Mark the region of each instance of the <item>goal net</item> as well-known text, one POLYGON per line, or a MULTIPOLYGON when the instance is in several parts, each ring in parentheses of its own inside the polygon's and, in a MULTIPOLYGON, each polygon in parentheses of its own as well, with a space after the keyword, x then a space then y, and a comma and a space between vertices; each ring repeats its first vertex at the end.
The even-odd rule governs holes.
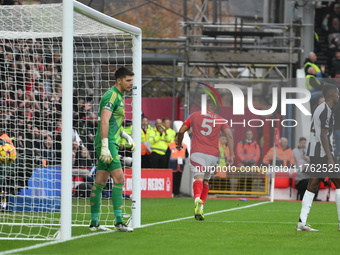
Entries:
MULTIPOLYGON (((71 224, 61 220, 61 215, 71 211, 61 199, 61 187, 67 188, 71 182, 62 182, 62 175, 69 174, 72 170, 72 188, 68 194, 72 197, 72 227, 88 227, 91 219, 89 198, 96 172, 96 158, 94 146, 94 138, 97 128, 99 104, 102 95, 115 84, 114 71, 124 65, 135 72, 134 86, 131 92, 125 95, 125 113, 124 126, 126 132, 132 135, 137 145, 140 138, 140 127, 141 107, 140 103, 141 65, 141 35, 139 29, 102 14, 74 1, 73 24, 73 81, 63 82, 65 58, 63 45, 63 4, 15 6, 0 6, 0 92, 1 96, 0 109, 0 135, 6 135, 12 139, 17 151, 17 157, 14 163, 8 165, 0 164, 0 193, 1 197, 0 220, 0 239, 56 239, 62 224, 71 224), (63 144, 72 145, 72 161, 67 168, 62 169, 62 158, 63 144), (73 82, 73 103, 63 101, 63 97, 73 82), (61 140, 63 132, 72 133, 72 143, 61 140), (72 129, 63 131, 62 126, 63 121, 72 121, 72 129), (73 115, 73 120, 63 118, 70 110, 73 115)), ((140 148, 132 155, 123 140, 120 147, 120 155, 123 167, 133 168, 133 176, 125 176, 133 185, 124 191, 124 215, 126 223, 136 227, 140 226, 140 193, 138 185, 140 181, 140 148)), ((109 227, 114 225, 114 216, 111 198, 112 181, 110 178, 102 194, 101 211, 99 220, 101 224, 109 227)), ((88 228, 80 228, 85 234, 88 228)))

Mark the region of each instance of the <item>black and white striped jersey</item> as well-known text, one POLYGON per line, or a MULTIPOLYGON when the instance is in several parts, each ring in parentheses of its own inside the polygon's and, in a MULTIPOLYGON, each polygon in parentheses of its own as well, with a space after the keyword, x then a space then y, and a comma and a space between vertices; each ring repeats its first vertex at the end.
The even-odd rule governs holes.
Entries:
POLYGON ((334 156, 333 137, 334 115, 333 117, 332 111, 325 101, 318 106, 313 114, 312 119, 310 131, 310 135, 308 147, 307 151, 307 155, 311 157, 324 157, 326 154, 321 142, 321 129, 324 128, 329 130, 327 135, 330 149, 332 155, 334 156))

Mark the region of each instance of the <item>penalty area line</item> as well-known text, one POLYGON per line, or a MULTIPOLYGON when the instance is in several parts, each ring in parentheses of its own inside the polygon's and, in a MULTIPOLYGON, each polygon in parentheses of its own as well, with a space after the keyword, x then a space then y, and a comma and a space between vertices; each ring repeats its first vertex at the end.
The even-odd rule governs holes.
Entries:
MULTIPOLYGON (((0 255, 3 255, 17 253, 35 249, 45 247, 47 246, 70 241, 85 237, 93 236, 95 235, 104 234, 112 232, 117 232, 112 230, 113 231, 104 231, 93 233, 77 236, 73 237, 69 240, 60 240, 52 241, 44 243, 40 243, 32 246, 15 249, 6 251, 0 252, 0 255)), ((257 203, 249 205, 238 207, 223 210, 206 213, 205 215, 211 215, 216 214, 233 211, 249 208, 257 206, 264 204, 271 203, 270 201, 265 201, 263 202, 257 203)), ((139 227, 141 228, 168 223, 180 221, 193 218, 193 216, 187 216, 189 217, 185 217, 169 220, 146 224, 139 227)))

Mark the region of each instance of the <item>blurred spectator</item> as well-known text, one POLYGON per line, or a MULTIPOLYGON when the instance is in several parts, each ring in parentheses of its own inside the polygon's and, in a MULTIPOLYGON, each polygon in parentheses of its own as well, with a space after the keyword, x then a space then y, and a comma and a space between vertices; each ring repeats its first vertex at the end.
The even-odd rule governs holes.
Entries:
POLYGON ((93 163, 89 153, 86 147, 81 147, 83 148, 78 149, 75 151, 72 152, 75 153, 75 161, 73 166, 79 168, 91 168, 93 163))
POLYGON ((166 152, 168 148, 168 143, 171 142, 171 133, 169 136, 164 128, 163 128, 161 119, 157 119, 155 123, 155 127, 154 128, 150 133, 149 140, 151 144, 151 146, 152 152, 150 157, 151 163, 151 168, 166 168, 169 166, 167 165, 168 159, 166 153, 166 152))
POLYGON ((302 200, 302 199, 307 188, 308 183, 309 179, 309 175, 306 171, 308 162, 309 162, 309 158, 306 154, 306 138, 302 137, 299 139, 299 143, 298 147, 293 149, 293 153, 295 160, 296 164, 297 172, 295 179, 295 186, 298 191, 298 200, 302 200))
POLYGON ((77 156, 79 149, 79 145, 77 141, 75 140, 73 140, 72 143, 72 151, 76 153, 77 156))
POLYGON ((162 124, 164 129, 168 136, 170 140, 170 143, 174 141, 175 141, 176 132, 171 128, 171 122, 169 118, 163 118, 162 120, 162 124))
POLYGON ((334 71, 333 70, 333 74, 334 74, 340 71, 340 51, 337 51, 335 54, 335 55, 332 60, 332 67, 334 71))
POLYGON ((332 10, 330 7, 330 9, 326 15, 322 22, 322 29, 327 32, 329 32, 329 31, 332 26, 332 22, 334 18, 340 18, 340 4, 336 3, 333 8, 332 10))
MULTIPOLYGON (((174 142, 176 134, 176 132, 172 129, 171 128, 171 123, 170 119, 166 117, 162 119, 162 124, 165 131, 169 139, 169 143, 170 143, 174 142)), ((169 149, 168 148, 166 152, 167 158, 166 166, 167 165, 169 164, 170 153, 171 154, 169 149)))
POLYGON ((147 117, 145 115, 142 119, 141 126, 142 124, 141 131, 141 167, 144 168, 151 168, 150 156, 151 152, 151 144, 149 140, 149 137, 152 131, 152 127, 149 125, 149 121, 147 117))
POLYGON ((55 151, 53 147, 53 144, 52 137, 48 135, 45 139, 43 146, 42 154, 43 164, 45 167, 48 166, 55 166, 56 164, 56 156, 55 151))
POLYGON ((77 167, 76 156, 76 152, 74 151, 72 151, 72 166, 73 168, 77 167))
MULTIPOLYGON (((132 158, 132 155, 131 146, 126 139, 122 138, 121 137, 120 144, 119 155, 124 158, 132 158)), ((124 131, 130 136, 132 136, 132 121, 130 120, 126 120, 123 122, 122 131, 124 131)), ((124 163, 126 162, 124 161, 123 161, 124 163)))
POLYGON ((308 68, 310 67, 314 67, 315 73, 312 74, 317 77, 321 77, 325 76, 325 66, 323 65, 322 64, 319 68, 317 64, 316 65, 317 58, 316 54, 314 52, 310 52, 309 55, 309 57, 305 59, 304 66, 305 75, 311 74, 309 71, 309 70, 313 70, 308 68))
MULTIPOLYGON (((292 167, 295 165, 295 161, 294 156, 292 150, 288 145, 288 141, 286 137, 281 137, 279 146, 276 146, 277 155, 276 160, 276 166, 283 166, 292 167)), ((274 151, 274 147, 271 147, 263 159, 263 165, 272 165, 273 161, 274 151)))
POLYGON ((227 139, 225 135, 220 135, 219 140, 219 145, 218 143, 220 153, 218 157, 218 166, 222 167, 220 168, 222 169, 226 166, 227 158, 230 152, 226 153, 227 147, 227 139))
POLYGON ((310 66, 308 69, 309 74, 307 75, 306 76, 306 87, 311 93, 311 98, 310 102, 311 108, 312 109, 316 103, 316 98, 322 93, 323 81, 321 76, 317 77, 317 75, 314 67, 310 66))
POLYGON ((325 31, 329 34, 338 33, 340 32, 340 29, 339 18, 335 17, 334 16, 331 20, 331 25, 329 26, 327 25, 329 20, 329 18, 327 18, 327 14, 325 18, 323 21, 322 26, 325 31), (327 23, 327 24, 324 23, 328 22, 327 23))
POLYGON ((187 145, 186 145, 182 143, 183 147, 180 151, 176 148, 178 139, 178 135, 176 133, 174 141, 168 144, 169 145, 170 155, 169 166, 167 167, 173 170, 173 196, 176 197, 180 195, 180 187, 182 175, 185 163, 185 158, 189 157, 188 156, 187 145))
POLYGON ((91 114, 93 111, 93 103, 92 98, 87 98, 86 102, 83 100, 78 101, 85 104, 79 106, 79 118, 80 120, 84 120, 88 118, 91 114))
POLYGON ((40 106, 36 100, 34 94, 32 92, 28 92, 25 94, 25 98, 24 101, 19 104, 18 107, 21 108, 30 109, 28 110, 34 111, 34 109, 39 110, 40 110, 40 106))
POLYGON ((227 144, 227 139, 225 135, 220 135, 219 140, 218 147, 219 145, 219 152, 217 168, 215 172, 213 178, 215 179, 210 183, 211 185, 211 189, 214 190, 230 190, 231 186, 230 185, 230 181, 227 177, 226 168, 227 164, 226 163, 228 158, 230 154, 229 151, 229 147, 227 144))
POLYGON ((33 129, 33 134, 34 140, 33 144, 34 150, 34 155, 38 156, 42 156, 41 151, 43 146, 42 142, 43 136, 41 130, 36 126, 34 126, 33 129))
POLYGON ((90 154, 91 158, 95 158, 94 151, 94 140, 98 124, 98 118, 96 114, 91 114, 87 120, 85 121, 81 131, 80 130, 81 135, 81 139, 84 141, 84 145, 88 150, 90 154))
MULTIPOLYGON (((298 147, 293 149, 293 153, 296 163, 296 172, 295 183, 294 183, 296 188, 298 192, 297 195, 297 199, 301 201, 303 197, 308 185, 309 179, 309 175, 307 171, 307 165, 309 162, 309 158, 306 154, 306 138, 302 137, 299 139, 299 143, 298 147)), ((320 199, 317 199, 318 192, 317 192, 314 197, 314 201, 320 201, 320 199)))
MULTIPOLYGON (((238 166, 247 166, 251 167, 252 166, 257 165, 258 162, 260 158, 260 148, 256 140, 253 139, 253 134, 252 130, 248 129, 245 133, 245 139, 239 142, 236 147, 237 161, 238 166)), ((240 178, 239 180, 238 187, 238 191, 252 191, 252 185, 253 179, 251 178, 240 178)))
POLYGON ((332 20, 332 25, 329 30, 329 32, 330 34, 334 33, 338 33, 340 32, 340 28, 339 19, 335 17, 332 20))
POLYGON ((73 143, 74 141, 76 142, 78 147, 81 146, 83 146, 83 143, 78 133, 74 128, 72 131, 72 139, 73 143))

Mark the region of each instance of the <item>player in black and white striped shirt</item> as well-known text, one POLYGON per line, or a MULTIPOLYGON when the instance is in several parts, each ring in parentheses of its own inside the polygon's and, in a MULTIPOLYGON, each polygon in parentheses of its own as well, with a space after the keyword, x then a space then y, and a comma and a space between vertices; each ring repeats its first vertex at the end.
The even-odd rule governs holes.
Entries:
POLYGON ((334 118, 332 108, 339 100, 339 91, 335 85, 325 85, 323 89, 323 94, 325 98, 325 102, 319 105, 313 114, 310 132, 310 140, 308 145, 307 154, 310 158, 309 170, 311 174, 306 192, 305 193, 302 202, 302 207, 298 224, 296 228, 297 231, 318 231, 310 227, 306 223, 307 219, 315 194, 318 190, 320 182, 326 176, 330 177, 336 187, 336 196, 335 198, 337 207, 339 223, 338 229, 340 232, 340 181, 339 164, 334 163, 333 132, 334 118), (331 175, 331 171, 339 170, 335 174, 331 175))

